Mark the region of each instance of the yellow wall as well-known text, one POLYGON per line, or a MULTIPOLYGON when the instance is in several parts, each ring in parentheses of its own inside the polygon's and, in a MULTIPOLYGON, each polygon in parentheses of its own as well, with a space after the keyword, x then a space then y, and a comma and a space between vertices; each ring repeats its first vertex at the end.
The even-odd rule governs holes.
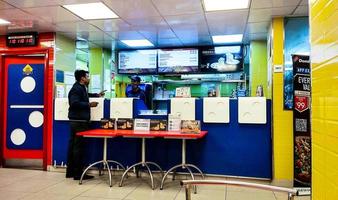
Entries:
MULTIPOLYGON (((293 116, 292 111, 287 111, 283 110, 283 73, 274 73, 272 70, 272 89, 273 111, 273 177, 276 184, 292 183, 293 177, 293 116)), ((284 65, 284 57, 283 53, 284 49, 284 22, 283 18, 274 18, 272 21, 272 65, 284 65)))
POLYGON ((250 44, 250 86, 251 96, 256 96, 256 90, 258 85, 262 85, 263 87, 264 96, 266 96, 267 88, 267 42, 265 41, 252 41, 250 44))
POLYGON ((312 199, 317 200, 338 200, 338 108, 338 28, 337 24, 338 18, 338 1, 334 0, 310 0, 310 21, 312 76, 312 177, 312 199))

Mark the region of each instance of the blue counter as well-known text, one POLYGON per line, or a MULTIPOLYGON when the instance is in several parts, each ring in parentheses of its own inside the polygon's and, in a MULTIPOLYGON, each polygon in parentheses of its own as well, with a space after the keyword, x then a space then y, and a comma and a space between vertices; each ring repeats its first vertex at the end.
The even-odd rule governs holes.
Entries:
MULTIPOLYGON (((230 123, 226 124, 202 123, 202 130, 208 131, 207 137, 199 140, 187 141, 187 162, 197 165, 204 173, 209 174, 263 178, 272 179, 272 152, 271 129, 271 100, 267 100, 267 124, 238 124, 238 100, 230 100, 230 123)), ((151 139, 147 139, 147 160, 156 162, 165 170, 181 162, 181 140, 151 139)), ((115 138, 108 141, 108 158, 119 161, 126 166, 130 165, 139 161, 141 156, 141 140, 137 139, 119 138, 115 138)), ((62 162, 66 162, 67 149, 70 130, 68 122, 64 121, 54 121, 53 130, 53 161, 55 160, 58 165, 62 162)), ((102 147, 103 143, 101 139, 86 138, 86 162, 91 163, 102 158, 102 147)), ((203 100, 199 98, 196 102, 196 120, 203 122, 203 100)), ((139 116, 137 111, 142 105, 135 100, 134 105, 134 118, 148 118, 145 116, 139 116)), ((106 99, 105 104, 105 117, 109 117, 110 102, 106 99)), ((93 128, 99 125, 97 122, 92 124, 93 128)), ((158 117, 163 119, 163 116, 158 117)))

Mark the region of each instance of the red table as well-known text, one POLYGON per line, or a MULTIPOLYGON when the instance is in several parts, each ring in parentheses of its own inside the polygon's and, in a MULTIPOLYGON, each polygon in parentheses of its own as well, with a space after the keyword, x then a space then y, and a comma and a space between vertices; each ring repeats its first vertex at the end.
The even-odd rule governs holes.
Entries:
MULTIPOLYGON (((203 138, 207 133, 207 131, 202 131, 197 134, 187 134, 179 132, 169 131, 145 131, 123 130, 111 130, 99 129, 90 130, 78 133, 79 136, 89 137, 104 138, 103 156, 103 160, 94 163, 86 168, 82 175, 80 180, 80 184, 82 183, 82 179, 85 174, 89 168, 97 164, 102 163, 108 168, 110 187, 112 186, 111 181, 111 173, 109 169, 109 162, 112 162, 120 166, 124 169, 123 165, 116 161, 107 160, 107 138, 113 138, 118 136, 134 138, 142 138, 142 146, 141 153, 142 157, 140 162, 134 164, 124 171, 119 186, 123 186, 123 182, 129 171, 138 166, 146 167, 149 173, 151 181, 151 186, 154 190, 154 181, 152 173, 148 165, 153 165, 159 169, 162 175, 162 179, 160 189, 164 189, 163 188, 164 183, 167 176, 170 172, 175 172, 176 169, 179 168, 187 169, 190 174, 192 179, 194 180, 194 176, 192 172, 191 168, 196 169, 201 175, 204 178, 202 171, 196 166, 191 164, 186 164, 186 139, 196 139, 203 138), (166 172, 163 177, 163 171, 159 165, 153 162, 146 161, 145 155, 146 153, 146 138, 156 138, 175 139, 182 139, 182 163, 173 167, 166 172)), ((196 187, 195 190, 196 193, 196 187)))
POLYGON ((103 150, 103 160, 102 160, 95 162, 87 167, 82 174, 80 179, 79 184, 82 184, 83 177, 90 168, 98 164, 103 163, 103 166, 107 168, 109 179, 109 186, 112 187, 112 177, 111 172, 109 167, 109 163, 113 163, 118 165, 119 166, 124 170, 125 170, 125 167, 120 163, 116 161, 112 160, 107 160, 107 139, 117 137, 118 135, 115 130, 97 129, 92 129, 94 130, 90 130, 82 132, 77 133, 78 136, 89 137, 98 138, 102 138, 104 139, 103 150))

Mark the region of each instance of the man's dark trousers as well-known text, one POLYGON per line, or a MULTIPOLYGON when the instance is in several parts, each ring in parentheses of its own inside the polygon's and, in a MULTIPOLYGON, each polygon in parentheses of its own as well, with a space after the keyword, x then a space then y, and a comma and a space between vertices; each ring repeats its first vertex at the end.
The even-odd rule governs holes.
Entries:
POLYGON ((82 136, 75 135, 79 132, 85 131, 89 130, 89 122, 81 121, 72 121, 70 122, 71 134, 68 145, 67 166, 66 177, 73 177, 78 178, 82 175, 84 165, 83 164, 84 140, 82 136))

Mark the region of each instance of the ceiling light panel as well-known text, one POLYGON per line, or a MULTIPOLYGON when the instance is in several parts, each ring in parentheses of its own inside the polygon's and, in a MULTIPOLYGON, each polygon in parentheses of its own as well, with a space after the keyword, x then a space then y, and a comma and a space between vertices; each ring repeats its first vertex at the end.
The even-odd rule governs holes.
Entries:
POLYGON ((214 44, 222 44, 237 43, 241 43, 243 38, 243 34, 236 34, 232 35, 218 35, 212 36, 212 37, 214 44))
POLYGON ((121 40, 121 42, 122 42, 130 47, 151 47, 155 46, 149 41, 144 39, 142 40, 121 40))
POLYGON ((204 7, 205 11, 214 11, 225 10, 244 9, 248 8, 250 0, 203 0, 204 2, 204 7))
POLYGON ((70 11, 81 18, 86 20, 97 19, 105 19, 118 18, 118 16, 109 8, 104 4, 100 2, 98 3, 76 4, 67 5, 63 5, 64 8, 70 11))
POLYGON ((0 25, 5 25, 10 24, 10 22, 6 20, 0 18, 0 25))

